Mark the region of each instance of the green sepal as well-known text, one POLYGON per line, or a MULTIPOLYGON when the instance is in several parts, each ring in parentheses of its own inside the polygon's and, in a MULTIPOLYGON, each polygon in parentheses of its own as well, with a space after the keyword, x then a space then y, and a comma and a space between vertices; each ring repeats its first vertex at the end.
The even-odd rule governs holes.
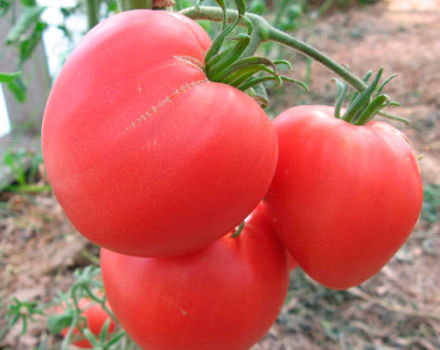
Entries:
POLYGON ((233 86, 238 86, 251 77, 257 72, 261 71, 261 69, 257 66, 253 66, 251 67, 245 68, 233 74, 232 74, 225 78, 224 83, 233 86))
POLYGON ((377 91, 377 95, 380 95, 382 92, 384 88, 390 81, 396 77, 397 77, 397 74, 393 73, 395 74, 393 74, 384 81, 380 86, 377 91))
POLYGON ((242 54, 248 45, 251 39, 249 35, 242 33, 237 36, 236 41, 237 41, 234 45, 213 57, 211 59, 209 62, 205 62, 205 70, 208 78, 217 71, 221 71, 232 64, 239 59, 242 54))
POLYGON ((281 75, 280 77, 282 81, 287 81, 293 83, 294 83, 303 89, 307 92, 310 92, 310 89, 307 83, 301 81, 287 76, 281 75))
POLYGON ((367 88, 358 95, 348 107, 342 119, 348 122, 352 122, 352 121, 360 110, 366 106, 370 101, 372 95, 376 89, 379 81, 383 72, 383 68, 380 68, 373 81, 367 88))
POLYGON ((368 105, 363 111, 355 122, 354 124, 357 125, 365 125, 373 118, 376 113, 380 111, 383 107, 387 106, 390 99, 389 96, 385 95, 378 95, 368 105))
POLYGON ((227 10, 225 3, 223 0, 215 0, 216 3, 221 7, 223 14, 223 19, 222 30, 223 32, 226 28, 228 23, 227 10))
MULTIPOLYGON (((219 35, 215 38, 212 44, 205 57, 205 63, 210 61, 211 58, 218 54, 224 41, 228 35, 230 35, 237 26, 242 18, 245 10, 245 6, 243 7, 238 7, 238 15, 236 20, 230 25, 223 28, 219 35)), ((228 24, 227 23, 227 10, 223 2, 224 1, 220 1, 220 3, 216 0, 222 8, 224 17, 224 23, 228 24), (223 3, 223 7, 221 4, 223 3)))
POLYGON ((335 109, 335 117, 339 119, 341 118, 340 112, 344 101, 345 100, 348 88, 348 84, 347 83, 343 83, 339 80, 335 78, 333 79, 335 82, 337 87, 337 91, 335 109))
POLYGON ((392 114, 382 111, 381 111, 377 114, 385 118, 392 120, 398 121, 404 123, 405 125, 409 125, 410 123, 408 119, 392 114))
POLYGON ((269 98, 266 90, 263 84, 257 84, 252 88, 248 89, 247 94, 251 97, 260 105, 263 109, 269 106, 269 98))
POLYGON ((233 63, 233 64, 223 71, 221 71, 211 77, 212 81, 223 81, 227 77, 232 74, 242 69, 247 68, 251 66, 262 66, 261 69, 273 74, 276 69, 276 67, 274 63, 268 59, 264 57, 258 57, 255 56, 251 57, 246 57, 239 60, 233 63), (271 68, 268 67, 273 67, 271 68))
POLYGON ((280 60, 275 60, 272 62, 276 65, 286 65, 289 71, 293 70, 293 68, 291 62, 287 60, 282 59, 280 60))
POLYGON ((274 80, 274 76, 265 76, 263 77, 258 77, 260 78, 253 77, 249 79, 241 85, 236 88, 240 89, 241 91, 245 91, 258 85, 268 81, 272 81, 274 80))
POLYGON ((373 71, 371 70, 369 70, 364 77, 363 80, 366 84, 368 83, 373 73, 373 71))

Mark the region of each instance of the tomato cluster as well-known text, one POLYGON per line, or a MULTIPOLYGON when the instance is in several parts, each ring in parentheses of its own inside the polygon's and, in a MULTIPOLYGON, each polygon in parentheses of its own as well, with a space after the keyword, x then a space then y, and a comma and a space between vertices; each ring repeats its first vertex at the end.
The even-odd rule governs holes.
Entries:
POLYGON ((422 194, 420 175, 412 149, 403 135, 388 124, 372 122, 366 126, 355 126, 333 117, 331 107, 296 107, 283 112, 272 124, 262 109, 251 97, 229 85, 208 81, 203 68, 204 56, 211 43, 209 37, 197 23, 181 15, 162 11, 137 10, 115 15, 90 31, 68 59, 55 83, 48 101, 42 129, 43 155, 54 193, 71 221, 82 234, 102 247, 101 262, 104 284, 110 305, 124 329, 142 348, 166 350, 202 349, 247 350, 264 335, 276 318, 287 292, 289 267, 298 263, 311 277, 331 288, 347 288, 368 279, 387 262, 409 235, 420 213, 422 194), (235 229, 253 209, 239 236, 234 235, 235 229))

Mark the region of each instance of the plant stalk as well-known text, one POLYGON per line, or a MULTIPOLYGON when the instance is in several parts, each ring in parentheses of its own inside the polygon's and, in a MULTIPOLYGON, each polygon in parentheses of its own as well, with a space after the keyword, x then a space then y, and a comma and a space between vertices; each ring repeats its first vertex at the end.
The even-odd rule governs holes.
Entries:
POLYGON ((88 30, 92 29, 95 25, 99 23, 99 11, 101 0, 87 0, 86 4, 87 6, 88 29, 88 30))
MULTIPOLYGON (((252 51, 256 50, 257 45, 263 42, 270 41, 274 41, 294 49, 314 59, 322 64, 342 78, 359 91, 363 91, 367 86, 362 80, 353 74, 347 69, 332 59, 313 47, 292 36, 283 32, 272 26, 262 17, 248 12, 245 16, 251 21, 254 26, 254 31, 258 31, 258 38, 252 46, 252 51)), ((202 6, 198 9, 193 7, 182 10, 181 13, 193 19, 219 21, 223 21, 223 14, 220 8, 208 6, 202 6)), ((237 18, 237 11, 233 10, 228 10, 228 20, 232 22, 237 18)), ((246 25, 243 21, 240 25, 246 25)))
POLYGON ((152 9, 153 7, 153 0, 117 0, 119 11, 124 11, 136 9, 152 9))

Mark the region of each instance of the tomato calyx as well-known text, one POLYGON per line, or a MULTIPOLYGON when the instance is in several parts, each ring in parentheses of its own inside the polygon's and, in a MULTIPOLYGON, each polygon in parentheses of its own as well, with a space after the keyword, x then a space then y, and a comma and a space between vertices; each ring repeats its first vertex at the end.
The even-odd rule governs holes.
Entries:
POLYGON ((269 81, 276 81, 281 87, 284 81, 292 82, 297 84, 308 91, 308 87, 305 83, 279 73, 278 66, 283 65, 287 66, 289 70, 293 69, 289 61, 283 60, 272 61, 264 57, 252 56, 243 55, 251 42, 253 33, 253 23, 245 16, 246 8, 246 4, 244 0, 234 0, 238 11, 238 17, 229 25, 227 10, 223 0, 215 0, 223 10, 223 21, 222 30, 214 40, 210 49, 205 56, 205 73, 210 81, 224 83, 245 91, 261 105, 265 108, 269 102, 262 83, 269 81), (222 49, 224 43, 241 21, 245 23, 247 27, 247 33, 239 33, 236 37, 232 38, 232 44, 228 45, 225 49, 222 49))
MULTIPOLYGON (((384 88, 392 79, 396 77, 396 74, 393 74, 386 79, 383 83, 379 85, 380 80, 383 73, 383 68, 381 67, 376 74, 374 78, 367 88, 361 92, 354 92, 343 115, 341 115, 342 106, 347 96, 348 84, 342 82, 335 78, 337 88, 337 92, 335 108, 335 117, 355 125, 365 125, 375 117, 379 113, 383 116, 392 119, 398 120, 407 124, 409 123, 406 119, 388 114, 382 111, 383 108, 390 106, 400 106, 400 104, 391 100, 389 95, 382 93, 384 88)), ((364 78, 364 82, 367 84, 373 74, 369 71, 364 78)))

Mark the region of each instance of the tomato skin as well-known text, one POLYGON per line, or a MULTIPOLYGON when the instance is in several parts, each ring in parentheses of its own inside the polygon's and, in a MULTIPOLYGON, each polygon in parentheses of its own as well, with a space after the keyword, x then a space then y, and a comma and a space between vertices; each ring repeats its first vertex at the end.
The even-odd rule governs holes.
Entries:
MULTIPOLYGON (((83 298, 78 301, 78 305, 80 309, 85 309, 81 314, 86 318, 87 322, 87 326, 91 333, 98 337, 107 319, 110 319, 110 322, 107 334, 111 334, 115 330, 116 324, 110 317, 102 308, 99 304, 95 303, 93 305, 89 306, 92 301, 87 298, 83 298)), ((93 346, 90 342, 85 336, 81 336, 82 339, 80 339, 72 343, 74 345, 81 348, 93 348, 93 346)), ((61 331, 62 336, 66 336, 70 328, 66 328, 61 331)), ((79 329, 74 329, 73 333, 75 337, 78 337, 79 329)), ((59 306, 58 312, 61 313, 63 312, 63 308, 59 306)))
POLYGON ((131 255, 144 256, 170 256, 188 253, 206 246, 237 225, 259 202, 269 187, 276 166, 277 152, 276 134, 266 114, 254 100, 239 90, 224 84, 209 82, 198 62, 202 62, 210 43, 209 37, 197 23, 181 15, 163 11, 135 10, 118 14, 101 23, 88 33, 66 62, 52 89, 45 112, 42 133, 43 156, 54 193, 67 215, 78 231, 95 243, 108 249, 131 255))
POLYGON ((419 169, 412 148, 403 134, 387 123, 374 121, 365 126, 355 126, 344 121, 333 117, 333 109, 325 106, 298 106, 284 111, 273 122, 279 141, 279 160, 273 182, 267 195, 268 211, 275 229, 299 265, 314 279, 329 288, 342 289, 357 285, 374 275, 386 264, 408 237, 417 221, 421 208, 423 192, 419 169))
POLYGON ((104 249, 101 250, 101 263, 104 285, 109 302, 120 324, 141 348, 151 350, 247 350, 265 334, 276 319, 287 293, 288 281, 288 270, 286 252, 270 225, 270 221, 260 206, 247 223, 239 237, 231 238, 229 234, 200 251, 182 256, 167 258, 150 258, 127 256, 104 249))

